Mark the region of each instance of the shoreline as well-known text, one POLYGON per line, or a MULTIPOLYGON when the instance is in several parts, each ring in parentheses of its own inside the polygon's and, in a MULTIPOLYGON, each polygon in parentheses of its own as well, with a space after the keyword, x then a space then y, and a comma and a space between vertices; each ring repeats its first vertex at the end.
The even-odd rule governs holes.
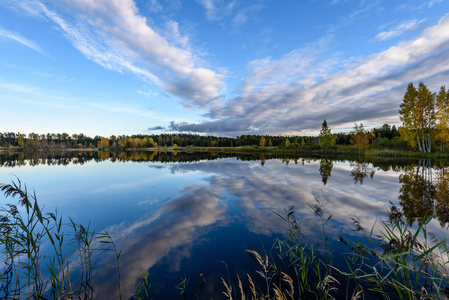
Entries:
POLYGON ((181 152, 185 153, 200 152, 205 152, 247 154, 275 154, 296 155, 300 154, 321 156, 325 157, 330 156, 375 156, 388 158, 407 157, 430 159, 449 159, 449 152, 435 152, 427 153, 414 150, 384 149, 368 149, 362 150, 346 147, 332 147, 327 149, 323 149, 315 147, 304 147, 293 149, 286 149, 275 147, 240 146, 238 147, 166 147, 130 148, 125 149, 113 147, 104 149, 94 148, 38 149, 40 150, 30 150, 22 148, 0 148, 0 153, 30 153, 41 152, 50 153, 73 152, 129 152, 138 151, 161 152, 181 152))

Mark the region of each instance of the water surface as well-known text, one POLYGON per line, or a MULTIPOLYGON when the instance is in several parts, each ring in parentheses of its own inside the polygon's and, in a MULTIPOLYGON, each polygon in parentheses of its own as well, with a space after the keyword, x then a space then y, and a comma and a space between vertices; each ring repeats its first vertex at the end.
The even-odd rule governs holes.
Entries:
MULTIPOLYGON (((285 211, 293 207, 298 220, 317 220, 311 207, 319 203, 323 207, 324 215, 333 217, 326 228, 332 250, 344 252, 346 248, 336 240, 342 235, 346 238, 355 237, 353 218, 366 228, 379 229, 381 220, 386 218, 385 212, 392 203, 402 208, 410 220, 422 216, 430 210, 437 212, 437 219, 429 224, 429 230, 441 237, 446 237, 446 223, 449 219, 448 176, 445 165, 426 161, 356 160, 344 159, 258 156, 250 154, 233 157, 229 154, 191 153, 77 153, 71 152, 58 155, 0 154, 0 182, 7 183, 17 177, 35 192, 47 212, 57 208, 59 215, 69 216, 78 223, 89 224, 97 230, 106 229, 122 251, 121 262, 125 299, 135 294, 143 270, 149 277, 153 299, 182 299, 176 287, 185 276, 190 279, 187 291, 189 298, 198 299, 223 298, 221 276, 235 282, 237 273, 243 279, 249 272, 255 279, 258 266, 244 250, 248 249, 269 254, 275 238, 285 236, 285 222, 274 213, 285 215, 285 211), (202 285, 201 273, 207 284, 202 285)), ((96 299, 117 298, 117 278, 115 269, 106 266, 114 262, 111 256, 103 255, 96 258, 95 283, 96 299)), ((322 244, 321 236, 311 222, 305 222, 302 232, 306 240, 319 249, 322 244)))

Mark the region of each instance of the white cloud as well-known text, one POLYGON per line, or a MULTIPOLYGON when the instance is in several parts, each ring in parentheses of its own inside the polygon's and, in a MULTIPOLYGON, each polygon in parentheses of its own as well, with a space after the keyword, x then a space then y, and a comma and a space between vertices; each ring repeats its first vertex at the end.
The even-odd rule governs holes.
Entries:
POLYGON ((221 21, 224 19, 229 18, 230 23, 232 27, 238 27, 242 25, 247 22, 250 18, 254 16, 257 11, 261 10, 264 6, 261 4, 251 4, 246 6, 242 6, 242 3, 236 0, 231 1, 215 0, 197 0, 195 1, 204 8, 206 17, 207 19, 215 21, 221 21))
POLYGON ((163 10, 162 6, 158 3, 158 0, 150 0, 149 3, 149 9, 153 12, 157 13, 162 11, 163 10))
POLYGON ((151 90, 146 91, 148 92, 137 90, 137 94, 138 93, 144 96, 149 97, 153 95, 153 94, 151 90))
POLYGON ((375 39, 378 40, 382 41, 401 35, 405 32, 414 28, 418 25, 425 21, 425 19, 419 20, 419 21, 415 19, 414 20, 410 20, 406 21, 391 29, 387 31, 380 32, 380 33, 376 35, 375 39))
POLYGON ((234 0, 233 1, 213 0, 196 0, 196 2, 202 6, 204 8, 205 12, 207 18, 211 20, 220 20, 232 14, 232 13, 238 5, 238 1, 234 0))
POLYGON ((166 38, 174 44, 179 45, 185 48, 189 48, 189 39, 187 36, 183 36, 180 32, 179 29, 179 25, 176 21, 172 20, 171 20, 166 23, 166 29, 165 34, 166 38))
POLYGON ((96 1, 82 0, 67 1, 63 0, 55 0, 57 5, 51 8, 36 0, 27 0, 38 8, 43 16, 56 23, 73 45, 89 59, 105 68, 119 72, 131 72, 159 86, 165 90, 180 98, 182 103, 190 107, 204 107, 214 103, 224 87, 223 76, 203 64, 188 47, 188 38, 180 34, 178 23, 172 21, 167 24, 170 34, 168 39, 163 37, 147 24, 146 18, 140 15, 138 9, 132 0, 114 1, 100 0, 96 1), (193 83, 192 79, 203 79, 202 83, 193 83))
POLYGON ((47 90, 30 84, 18 83, 17 82, 13 83, 0 80, 0 90, 8 91, 13 93, 7 93, 9 101, 14 101, 22 103, 29 103, 35 105, 51 107, 58 108, 74 108, 77 107, 72 104, 76 102, 73 98, 63 96, 64 92, 59 90, 47 90), (19 93, 19 95, 15 94, 19 93))
POLYGON ((206 14, 207 18, 213 20, 217 18, 217 9, 215 3, 217 1, 213 0, 197 0, 198 3, 204 7, 206 14))
POLYGON ((167 121, 167 119, 163 117, 162 118, 160 114, 156 114, 151 112, 146 112, 140 109, 129 107, 117 106, 105 105, 97 103, 91 103, 90 105, 97 108, 104 110, 108 112, 117 113, 123 114, 123 113, 127 114, 131 114, 147 118, 154 120, 165 121, 167 121))
POLYGON ((21 44, 31 49, 40 53, 42 53, 42 50, 40 46, 33 41, 30 40, 14 32, 13 32, 0 28, 0 38, 4 38, 12 40, 21 44))
POLYGON ((239 10, 238 11, 235 15, 232 20, 232 24, 234 27, 238 27, 242 25, 247 22, 248 19, 258 11, 262 9, 263 5, 258 4, 254 4, 247 7, 245 7, 239 10))
POLYGON ((256 60, 248 64, 248 72, 242 82, 239 96, 210 111, 211 120, 195 124, 171 124, 171 129, 179 131, 193 131, 234 136, 242 134, 305 134, 321 127, 322 120, 326 119, 334 132, 351 128, 355 122, 362 122, 380 126, 387 122, 399 123, 398 108, 406 86, 411 82, 425 81, 431 89, 438 89, 441 84, 449 81, 449 14, 440 19, 439 23, 424 30, 414 39, 402 42, 384 51, 345 63, 338 63, 326 50, 326 44, 330 39, 291 52, 278 59, 267 58, 256 60))
POLYGON ((440 3, 444 1, 442 0, 431 0, 426 3, 429 8, 438 3, 440 3))

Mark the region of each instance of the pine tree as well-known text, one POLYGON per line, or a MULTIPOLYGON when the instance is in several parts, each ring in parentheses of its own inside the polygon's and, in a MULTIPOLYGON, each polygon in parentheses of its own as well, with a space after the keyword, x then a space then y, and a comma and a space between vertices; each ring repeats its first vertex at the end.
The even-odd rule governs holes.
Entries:
POLYGON ((331 132, 331 129, 328 127, 327 122, 325 119, 322 124, 322 129, 321 129, 319 137, 320 137, 320 147, 323 148, 327 148, 333 145, 333 136, 331 132))

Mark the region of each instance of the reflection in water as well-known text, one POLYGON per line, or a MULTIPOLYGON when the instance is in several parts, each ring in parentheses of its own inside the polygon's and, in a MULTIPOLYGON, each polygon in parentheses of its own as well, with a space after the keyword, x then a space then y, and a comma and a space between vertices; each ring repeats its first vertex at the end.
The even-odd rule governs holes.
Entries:
POLYGON ((102 160, 98 158, 98 152, 94 151, 81 152, 75 151, 60 151, 56 152, 0 152, 0 167, 16 167, 28 165, 30 166, 45 165, 62 165, 77 164, 82 165, 87 162, 94 160, 94 161, 98 161, 102 160))
POLYGON ((436 209, 436 213, 440 222, 441 226, 445 226, 445 225, 449 224, 449 172, 446 167, 442 166, 438 170, 438 175, 436 181, 436 190, 435 197, 437 202, 436 209))
POLYGON ((415 219, 419 218, 420 222, 431 215, 434 211, 435 189, 432 176, 432 170, 429 166, 429 161, 425 160, 421 160, 417 166, 411 166, 406 169, 404 173, 400 175, 399 180, 402 185, 399 197, 400 203, 403 208, 404 213, 407 218, 408 222, 412 223, 415 219))
POLYGON ((322 181, 324 185, 326 185, 328 178, 331 177, 331 174, 333 166, 333 161, 329 159, 323 158, 320 162, 320 166, 319 171, 322 178, 322 181))
MULTIPOLYGON (((277 157, 271 154, 242 154, 237 156, 225 153, 147 152, 69 152, 55 154, 33 153, 0 154, 0 166, 7 167, 44 165, 36 170, 50 172, 55 169, 60 172, 51 184, 61 189, 65 187, 74 195, 71 199, 73 213, 83 214, 87 208, 72 205, 81 201, 77 197, 90 197, 86 205, 105 204, 98 213, 108 216, 92 220, 93 225, 99 219, 110 220, 103 225, 114 238, 122 252, 121 260, 124 290, 127 298, 134 293, 142 270, 149 275, 153 284, 151 290, 155 299, 180 296, 175 288, 179 276, 187 275, 193 282, 201 280, 199 273, 205 274, 208 282, 203 291, 194 291, 199 299, 209 299, 220 294, 223 289, 220 279, 227 273, 217 270, 217 260, 223 260, 229 265, 231 274, 244 275, 255 268, 243 250, 248 249, 263 251, 270 248, 272 239, 283 234, 283 222, 273 212, 282 213, 284 209, 294 205, 296 218, 304 220, 314 217, 309 205, 318 199, 333 217, 327 232, 330 237, 344 234, 351 235, 353 227, 350 217, 356 217, 364 228, 371 228, 383 216, 389 201, 396 202, 398 195, 405 214, 410 220, 435 211, 441 224, 447 224, 449 209, 449 173, 444 164, 431 166, 430 161, 396 161, 370 158, 366 161, 310 157, 277 157), (104 163, 87 165, 82 168, 70 168, 71 165, 83 165, 88 161, 104 163), (97 190, 84 189, 86 177, 97 190), (74 176, 78 176, 79 191, 73 189, 74 176), (70 165, 62 168, 43 168, 51 165, 70 165), (127 214, 123 219, 110 217, 127 214), (135 164, 115 162, 140 162, 135 164)), ((110 269, 98 268, 96 272, 96 288, 98 297, 110 298, 108 292, 116 289, 116 278, 110 269)), ((302 232, 309 243, 315 246, 320 240, 312 223, 305 223, 302 232)), ((110 263, 105 257, 96 263, 101 267, 110 263)), ((329 239, 330 247, 337 247, 338 241, 329 239)), ((37 174, 35 180, 47 180, 37 174)), ((32 168, 18 168, 23 173, 32 168)), ((58 205, 70 205, 61 200, 58 205)), ((5 174, 12 171, 0 168, 5 174)), ((192 283, 191 289, 200 287, 192 283)), ((26 182, 34 187, 36 183, 26 182)))
MULTIPOLYGON (((117 239, 117 242, 126 255, 121 259, 122 271, 126 275, 123 280, 124 295, 132 295, 136 284, 141 276, 141 270, 148 270, 163 258, 170 254, 171 250, 181 246, 184 250, 176 254, 172 254, 168 271, 177 272, 180 268, 180 263, 182 259, 189 256, 192 243, 199 238, 200 227, 206 227, 216 223, 224 218, 223 214, 226 208, 220 200, 219 190, 214 187, 200 186, 188 186, 182 191, 180 196, 171 200, 154 214, 142 216, 139 220, 126 222, 108 227, 108 232, 117 239)), ((110 275, 107 269, 99 269, 95 275, 99 278, 96 290, 98 295, 106 295, 117 286, 117 283, 110 280, 110 275)), ((107 295, 104 299, 108 299, 107 295)))
POLYGON ((351 167, 353 168, 351 171, 351 176, 353 177, 354 181, 355 184, 359 183, 362 184, 367 176, 369 175, 371 179, 373 179, 375 172, 374 168, 367 163, 365 162, 351 162, 351 167))
POLYGON ((409 166, 404 173, 400 175, 399 180, 402 185, 399 197, 400 203, 407 218, 410 223, 418 219, 419 223, 434 214, 435 212, 442 227, 449 223, 449 178, 447 168, 443 165, 433 169, 429 160, 420 160, 417 165, 409 166))

